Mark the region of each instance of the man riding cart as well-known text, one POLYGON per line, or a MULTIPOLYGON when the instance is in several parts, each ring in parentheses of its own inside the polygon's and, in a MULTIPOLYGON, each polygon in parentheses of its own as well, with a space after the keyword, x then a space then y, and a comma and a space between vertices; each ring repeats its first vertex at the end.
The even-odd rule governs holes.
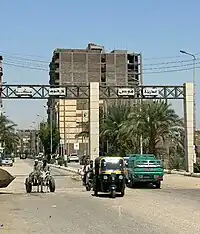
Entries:
POLYGON ((37 190, 39 193, 39 186, 41 186, 41 192, 43 192, 43 187, 45 187, 49 188, 50 192, 54 192, 55 190, 55 181, 53 177, 51 176, 50 172, 50 168, 48 164, 47 165, 47 160, 44 160, 42 165, 39 164, 38 160, 35 160, 34 168, 33 172, 31 172, 25 182, 26 188, 26 190, 29 194, 32 190, 32 186, 37 186, 38 189, 37 190))
POLYGON ((29 178, 31 182, 32 180, 33 186, 37 185, 37 178, 39 177, 41 169, 41 165, 40 167, 38 159, 35 159, 33 171, 29 174, 29 178))

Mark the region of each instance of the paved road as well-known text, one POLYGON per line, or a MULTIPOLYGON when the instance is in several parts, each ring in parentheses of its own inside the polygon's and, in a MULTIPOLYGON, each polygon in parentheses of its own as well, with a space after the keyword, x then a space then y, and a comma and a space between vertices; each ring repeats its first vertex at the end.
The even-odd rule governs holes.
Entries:
POLYGON ((72 162, 73 163, 68 163, 68 166, 76 169, 83 168, 83 165, 80 165, 80 163, 76 163, 72 162))
POLYGON ((196 178, 192 178, 180 176, 173 176, 167 174, 163 188, 161 190, 147 189, 127 189, 127 195, 123 198, 118 197, 114 200, 104 196, 98 197, 93 197, 91 193, 85 191, 82 187, 80 181, 76 180, 77 177, 60 169, 51 169, 54 175, 56 180, 57 189, 55 193, 51 193, 37 194, 39 193, 26 194, 24 188, 24 180, 27 175, 32 169, 32 164, 25 160, 17 160, 14 167, 7 169, 12 173, 19 176, 7 189, 1 190, 0 201, 1 206, 0 213, 0 233, 19 234, 30 234, 34 233, 57 234, 67 233, 74 234, 80 233, 81 234, 119 233, 130 234, 136 233, 143 234, 180 234, 196 234, 200 233, 200 224, 199 220, 200 214, 200 180, 196 178))

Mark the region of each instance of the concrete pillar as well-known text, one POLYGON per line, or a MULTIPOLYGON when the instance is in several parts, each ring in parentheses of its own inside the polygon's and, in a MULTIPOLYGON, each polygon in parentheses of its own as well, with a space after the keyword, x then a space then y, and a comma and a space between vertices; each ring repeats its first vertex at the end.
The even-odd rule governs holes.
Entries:
POLYGON ((90 158, 91 160, 95 160, 95 158, 99 157, 99 83, 97 82, 91 82, 90 84, 90 88, 89 95, 90 93, 89 102, 89 127, 90 125, 89 134, 89 142, 90 158))
POLYGON ((185 150, 186 164, 186 168, 189 173, 193 173, 194 171, 193 163, 194 163, 194 120, 194 84, 192 83, 185 83, 184 86, 185 97, 184 102, 184 109, 185 129, 185 135, 186 133, 185 142, 185 150))

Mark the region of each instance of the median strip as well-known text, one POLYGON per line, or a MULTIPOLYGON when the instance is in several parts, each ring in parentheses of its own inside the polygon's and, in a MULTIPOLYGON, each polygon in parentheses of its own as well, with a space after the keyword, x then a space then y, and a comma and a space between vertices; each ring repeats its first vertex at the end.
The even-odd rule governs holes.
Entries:
POLYGON ((191 173, 184 171, 169 170, 165 170, 163 171, 167 174, 175 174, 180 175, 193 177, 200 178, 200 173, 191 173))
POLYGON ((77 169, 70 167, 66 167, 53 164, 50 164, 50 167, 61 169, 66 171, 71 172, 78 174, 80 174, 79 171, 81 169, 77 169))

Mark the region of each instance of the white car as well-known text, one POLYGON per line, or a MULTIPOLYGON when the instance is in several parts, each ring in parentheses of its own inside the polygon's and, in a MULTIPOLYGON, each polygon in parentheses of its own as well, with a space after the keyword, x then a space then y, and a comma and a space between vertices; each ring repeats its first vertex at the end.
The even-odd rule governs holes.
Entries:
POLYGON ((73 162, 77 162, 78 163, 79 162, 79 158, 77 154, 70 154, 70 156, 68 156, 68 163, 73 162))
POLYGON ((2 158, 1 165, 4 166, 11 166, 12 167, 13 166, 13 162, 12 158, 4 158, 3 160, 2 158))

